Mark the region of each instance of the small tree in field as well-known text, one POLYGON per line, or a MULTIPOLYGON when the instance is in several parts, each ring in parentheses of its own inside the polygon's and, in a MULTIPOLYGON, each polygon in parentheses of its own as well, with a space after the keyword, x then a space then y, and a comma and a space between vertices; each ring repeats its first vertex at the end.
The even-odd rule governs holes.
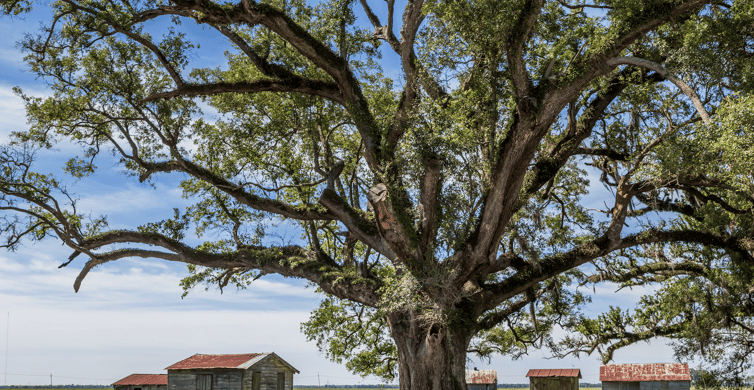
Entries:
MULTIPOLYGON (((53 16, 39 34, 22 41, 30 69, 49 83, 50 98, 23 95, 30 125, 0 151, 2 228, 9 249, 22 239, 58 238, 74 252, 64 266, 81 257, 86 259, 74 289, 94 266, 131 256, 189 263, 186 289, 200 283, 245 285, 270 273, 307 280, 328 295, 303 330, 336 360, 345 362, 354 372, 399 378, 401 389, 463 389, 466 354, 518 354, 554 341, 548 336, 556 326, 576 326, 584 298, 573 286, 621 277, 638 284, 752 267, 754 140, 753 50, 754 8, 750 1, 654 0, 439 0, 375 1, 325 0, 319 3, 296 0, 58 0, 51 4, 53 16), (175 171, 185 176, 180 189, 194 204, 171 218, 126 230, 110 230, 105 218, 87 219, 59 180, 33 171, 33 150, 51 147, 63 139, 82 145, 82 151, 62 168, 79 180, 95 171, 96 156, 111 150, 134 180, 150 182, 175 171), (229 43, 223 67, 193 68, 192 55, 201 51, 181 27, 195 23, 229 43), (303 244, 275 246, 269 225, 284 220, 299 231, 303 244), (189 231, 211 238, 197 247, 186 244, 189 231), (218 111, 216 116, 204 116, 199 101, 218 111), (589 182, 589 174, 610 190, 608 195, 589 182), (387 53, 400 59, 391 63, 380 58, 387 53)), ((7 14, 26 12, 31 2, 1 0, 7 14)))

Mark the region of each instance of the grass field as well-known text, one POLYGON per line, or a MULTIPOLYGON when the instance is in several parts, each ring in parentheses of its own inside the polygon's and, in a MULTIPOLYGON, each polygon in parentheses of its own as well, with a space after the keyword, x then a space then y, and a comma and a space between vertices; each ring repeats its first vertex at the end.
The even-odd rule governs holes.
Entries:
MULTIPOLYGON (((19 387, 20 389, 25 390, 99 390, 96 388, 60 388, 40 387, 36 388, 32 387, 19 387)), ((323 387, 319 388, 315 387, 294 387, 294 390, 326 390, 333 389, 333 387, 323 387)), ((335 387, 336 389, 341 390, 364 390, 364 387, 359 388, 339 387, 335 387)), ((528 387, 521 387, 519 388, 498 388, 498 390, 528 390, 528 387)), ((601 390, 601 388, 597 387, 583 387, 578 390, 601 390)), ((398 387, 386 387, 386 389, 396 388, 398 387)), ((379 388, 379 385, 375 385, 374 388, 379 388)), ((101 389, 107 389, 106 387, 101 389)))
MULTIPOLYGON (((334 387, 320 387, 294 387, 293 390, 330 390, 334 387)), ((22 390, 50 390, 50 387, 23 387, 22 390)), ((517 387, 511 388, 499 387, 498 390, 528 390, 528 387, 517 387)), ((89 387, 91 388, 69 388, 57 389, 60 390, 97 390, 99 389, 89 387)), ((335 387, 335 389, 340 390, 364 390, 364 387, 357 388, 341 387, 335 387)), ((580 387, 579 390, 603 390, 599 387, 580 387)), ((693 386, 690 390, 697 390, 693 386)), ((375 386, 376 389, 380 386, 375 386)), ((388 390, 391 387, 387 387, 388 390)), ((745 390, 749 390, 747 387, 745 390)))
MULTIPOLYGON (((294 387, 294 390, 326 390, 333 389, 333 387, 326 388, 306 387, 294 387)), ((22 390, 51 390, 50 387, 42 388, 44 387, 37 388, 27 387, 23 387, 22 390)), ((98 390, 95 388, 64 388, 59 390, 98 390)), ((366 388, 356 388, 340 387, 336 387, 336 389, 341 390, 363 390, 366 388)), ((601 390, 601 387, 583 387, 578 390, 601 390)), ((528 390, 528 388, 498 388, 498 390, 528 390)), ((696 390, 693 386, 691 390, 696 390)), ((380 386, 375 386, 376 389, 380 386)), ((745 390, 749 390, 747 387, 745 390)))
MULTIPOLYGON (((298 388, 294 386, 294 390, 327 390, 332 389, 332 387, 328 388, 306 387, 298 388)), ((509 388, 504 388, 500 387, 496 390, 529 390, 529 387, 509 388)), ((728 390, 752 390, 750 385, 742 388, 722 388, 728 390)), ((579 390, 602 390, 601 387, 580 387, 579 390)), ((364 390, 364 388, 350 388, 345 387, 341 388, 335 388, 338 390, 364 390)), ((705 390, 704 388, 700 387, 692 386, 690 390, 705 390)), ((380 386, 375 385, 375 389, 380 386)), ((93 390, 91 389, 81 389, 84 390, 93 390)), ((31 389, 23 389, 26 390, 33 390, 31 389)))

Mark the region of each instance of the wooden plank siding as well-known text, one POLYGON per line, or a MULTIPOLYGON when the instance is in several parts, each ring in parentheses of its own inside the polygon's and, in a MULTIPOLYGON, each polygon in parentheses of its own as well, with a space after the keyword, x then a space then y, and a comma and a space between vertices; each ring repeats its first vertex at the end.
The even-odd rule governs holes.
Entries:
POLYGON ((640 390, 690 390, 690 381, 649 381, 645 382, 640 382, 640 390))
POLYGON ((293 370, 288 366, 271 355, 246 369, 238 368, 212 368, 190 369, 168 369, 168 385, 167 390, 293 390, 293 370), (207 375, 211 375, 211 388, 206 385, 207 375), (258 384, 254 383, 255 372, 258 376, 258 384), (280 386, 280 378, 284 379, 280 386))
POLYGON ((602 381, 602 390, 640 390, 639 382, 632 382, 628 381, 624 382, 606 382, 602 381))
POLYGON ((616 381, 608 381, 606 382, 602 382, 602 389, 605 390, 691 390, 690 381, 644 381, 640 382, 616 381))
POLYGON ((530 377, 530 390, 578 390, 579 386, 579 382, 577 377, 530 377))
POLYGON ((467 384, 467 390, 496 390, 496 385, 492 384, 467 384))
POLYGON ((128 385, 124 386, 113 386, 115 390, 166 390, 168 386, 164 385, 128 385))
POLYGON ((240 369, 223 369, 216 368, 212 369, 192 369, 168 370, 168 390, 241 390, 244 370, 240 369), (211 375, 211 388, 207 389, 202 383, 202 377, 205 375, 211 375))
POLYGON ((255 364, 247 370, 247 373, 244 377, 243 386, 241 390, 257 390, 253 388, 253 372, 260 372, 260 386, 259 390, 278 390, 278 375, 282 373, 285 379, 283 390, 293 390, 293 373, 288 366, 278 361, 273 355, 255 364))

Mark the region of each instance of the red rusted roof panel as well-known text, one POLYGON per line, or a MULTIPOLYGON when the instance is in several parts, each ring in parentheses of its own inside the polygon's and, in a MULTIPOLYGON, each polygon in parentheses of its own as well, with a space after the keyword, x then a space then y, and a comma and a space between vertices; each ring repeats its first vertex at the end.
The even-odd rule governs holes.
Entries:
POLYGON ((114 386, 142 385, 167 385, 168 381, 166 374, 132 374, 112 384, 114 386))
POLYGON ((690 374, 688 364, 684 363, 654 363, 652 364, 616 364, 604 365, 600 367, 600 381, 606 381, 610 382, 617 381, 631 381, 635 382, 652 381, 690 381, 690 374))
POLYGON ((235 368, 262 354, 258 353, 253 353, 249 354, 238 354, 216 355, 197 354, 176 363, 166 368, 167 369, 184 369, 207 368, 235 368))
POLYGON ((497 374, 495 370, 466 370, 466 384, 495 384, 497 380, 497 374))
POLYGON ((530 369, 526 376, 529 377, 576 377, 581 378, 580 369, 530 369))
POLYGON ((563 373, 562 376, 569 377, 573 377, 582 378, 582 376, 580 372, 580 369, 566 369, 562 371, 568 371, 567 373, 563 373))

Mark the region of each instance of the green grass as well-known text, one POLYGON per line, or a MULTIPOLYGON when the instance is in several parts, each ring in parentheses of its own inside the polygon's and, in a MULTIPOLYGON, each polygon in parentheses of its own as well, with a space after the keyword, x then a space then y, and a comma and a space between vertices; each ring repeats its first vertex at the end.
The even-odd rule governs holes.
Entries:
MULTIPOLYGON (((305 388, 300 388, 294 387, 294 390, 331 390, 332 388, 327 389, 325 388, 313 388, 309 387, 305 388)), ((528 390, 528 387, 523 387, 521 388, 498 388, 498 390, 528 390)), ((582 388, 579 388, 579 390, 601 390, 601 388, 599 387, 586 387, 582 388)), ((362 388, 336 388, 336 390, 365 390, 362 388)))
MULTIPOLYGON (((56 388, 59 390, 106 390, 107 388, 107 387, 101 389, 95 388, 56 388)), ((48 385, 48 387, 37 387, 39 388, 31 387, 22 387, 23 390, 51 390, 51 389, 48 385)), ((57 389, 55 388, 57 387, 53 386, 52 389, 57 389)), ((109 387, 111 390, 112 388, 113 387, 109 387)), ((22 386, 24 385, 20 385, 18 386, 22 386)))

